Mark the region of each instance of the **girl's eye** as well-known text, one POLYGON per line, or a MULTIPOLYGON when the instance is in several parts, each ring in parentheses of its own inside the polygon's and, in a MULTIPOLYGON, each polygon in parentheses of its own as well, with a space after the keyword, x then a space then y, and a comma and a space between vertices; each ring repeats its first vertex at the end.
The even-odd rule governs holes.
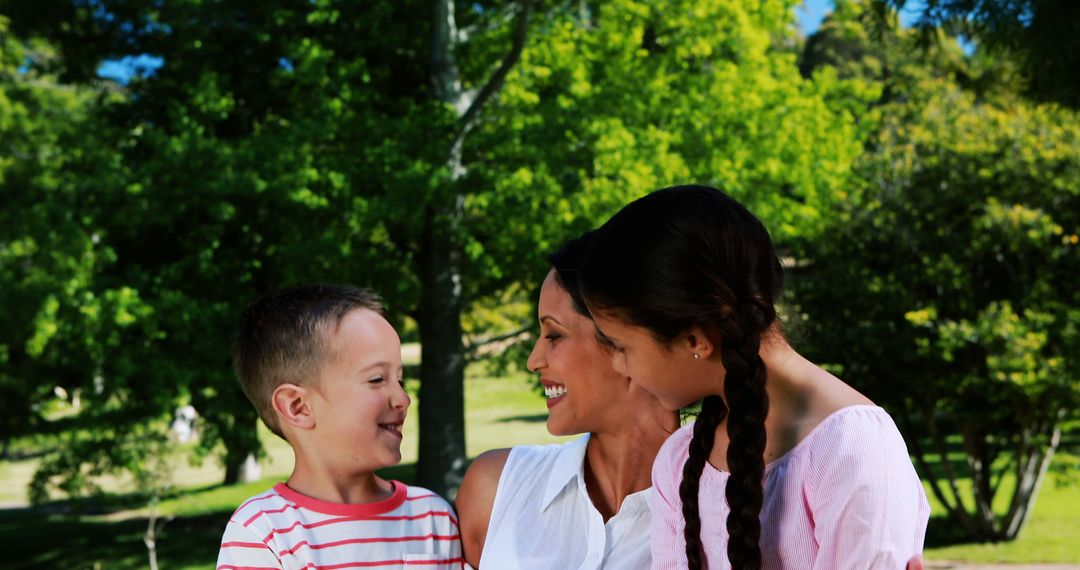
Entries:
POLYGON ((617 352, 621 352, 621 347, 616 346, 608 337, 598 332, 595 335, 595 339, 600 346, 617 352))
POLYGON ((368 381, 371 383, 380 383, 385 379, 381 376, 377 376, 372 378, 368 381))

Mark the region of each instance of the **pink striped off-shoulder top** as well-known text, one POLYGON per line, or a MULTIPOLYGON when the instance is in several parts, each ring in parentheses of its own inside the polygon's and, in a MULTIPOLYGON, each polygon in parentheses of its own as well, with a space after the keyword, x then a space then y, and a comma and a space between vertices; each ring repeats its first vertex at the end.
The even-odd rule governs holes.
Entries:
MULTIPOLYGON (((765 569, 903 569, 912 555, 921 552, 930 510, 922 485, 912 465, 906 445, 890 416, 879 406, 859 405, 842 408, 825 419, 788 453, 766 466, 760 545, 765 569)), ((686 569, 684 525, 678 489, 692 434, 692 425, 677 430, 665 443, 654 462, 651 535, 652 569, 657 570, 686 569)), ((730 568, 726 553, 727 543, 725 486, 728 474, 706 464, 699 486, 699 507, 705 567, 714 570, 730 568)))

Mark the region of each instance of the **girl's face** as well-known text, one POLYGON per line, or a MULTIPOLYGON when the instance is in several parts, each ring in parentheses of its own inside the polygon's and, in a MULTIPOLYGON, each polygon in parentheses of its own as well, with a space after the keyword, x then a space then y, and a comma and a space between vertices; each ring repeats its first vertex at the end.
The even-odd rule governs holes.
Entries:
POLYGON ((630 413, 621 402, 633 403, 625 397, 630 391, 629 381, 625 376, 612 369, 610 356, 597 340, 592 321, 575 310, 570 296, 556 280, 555 271, 550 271, 543 283, 540 294, 538 312, 540 324, 540 335, 527 361, 528 369, 539 373, 545 390, 549 412, 547 430, 554 435, 569 435, 595 431, 610 414, 630 413))
POLYGON ((609 348, 612 368, 620 374, 629 377, 633 383, 655 396, 666 409, 676 411, 693 403, 712 393, 704 380, 702 362, 694 357, 693 341, 685 334, 678 337, 669 345, 662 344, 645 328, 628 324, 609 314, 596 314, 594 318, 597 334, 609 348))

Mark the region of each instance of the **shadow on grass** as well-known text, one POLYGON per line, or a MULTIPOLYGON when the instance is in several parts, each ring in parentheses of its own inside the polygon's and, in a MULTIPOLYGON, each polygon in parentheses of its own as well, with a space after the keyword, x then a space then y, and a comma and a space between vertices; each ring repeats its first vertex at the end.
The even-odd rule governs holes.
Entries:
MULTIPOLYGON (((0 509, 0 536, 19 538, 7 542, 4 568, 19 569, 54 568, 128 570, 148 568, 147 553, 143 538, 147 528, 147 517, 124 518, 93 516, 88 514, 119 514, 146 506, 146 495, 128 493, 52 502, 34 508, 0 509)), ((160 525, 157 540, 159 565, 163 568, 213 568, 223 530, 234 508, 248 498, 248 490, 238 489, 235 504, 224 510, 209 510, 188 516, 178 516, 160 525)), ((381 477, 411 484, 415 479, 415 464, 410 463, 379 470, 381 477)), ((222 484, 179 490, 169 496, 176 498, 188 496, 197 501, 206 493, 228 491, 222 484)))
POLYGON ((962 526, 946 515, 936 515, 931 517, 927 531, 925 543, 925 548, 936 548, 976 542, 966 535, 962 526))
MULTIPOLYGON (((147 552, 142 539, 148 525, 146 518, 135 518, 118 521, 98 521, 79 516, 56 515, 29 509, 0 510, 0 535, 20 538, 9 542, 5 567, 13 569, 50 568, 111 568, 125 569, 146 568, 148 564, 147 552)), ((157 538, 159 560, 163 566, 172 568, 204 564, 210 567, 215 559, 221 534, 231 512, 221 512, 173 520, 161 526, 157 538)))
MULTIPOLYGON (((99 515, 144 508, 149 504, 151 497, 149 493, 132 491, 125 493, 101 493, 83 497, 49 501, 36 506, 33 510, 56 515, 99 515)), ((198 487, 174 489, 159 496, 159 500, 165 500, 203 493, 226 487, 219 483, 198 487)))
POLYGON ((521 415, 504 417, 497 420, 499 423, 522 422, 534 423, 541 422, 545 422, 548 418, 550 414, 544 413, 543 414, 521 415))

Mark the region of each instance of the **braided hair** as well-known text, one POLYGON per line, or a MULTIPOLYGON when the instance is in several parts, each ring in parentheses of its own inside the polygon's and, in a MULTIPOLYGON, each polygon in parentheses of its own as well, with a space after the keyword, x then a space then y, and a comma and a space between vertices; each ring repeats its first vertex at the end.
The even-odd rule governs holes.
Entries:
POLYGON ((777 317, 774 303, 782 284, 782 272, 767 230, 743 205, 716 189, 702 186, 681 186, 659 190, 628 204, 592 235, 579 278, 582 295, 591 310, 611 314, 628 323, 645 328, 660 342, 669 345, 677 336, 695 326, 717 332, 720 357, 726 371, 723 398, 716 394, 705 398, 693 430, 688 459, 684 466, 679 492, 683 507, 688 568, 695 570, 703 568, 698 491, 700 478, 714 444, 716 429, 727 419, 729 477, 726 485, 728 546, 726 551, 732 567, 740 570, 761 568, 760 533, 766 435, 764 424, 769 404, 765 389, 766 367, 759 354, 762 338, 777 317))

